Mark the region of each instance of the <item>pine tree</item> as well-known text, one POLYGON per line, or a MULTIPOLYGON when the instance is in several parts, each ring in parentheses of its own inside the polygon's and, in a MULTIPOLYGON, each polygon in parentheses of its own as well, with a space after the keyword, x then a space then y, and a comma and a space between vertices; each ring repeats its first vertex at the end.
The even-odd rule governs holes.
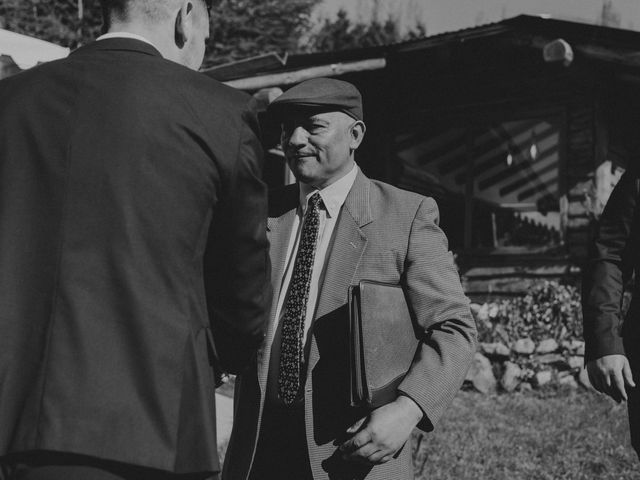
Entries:
POLYGON ((100 4, 98 0, 83 0, 81 4, 76 0, 1 0, 0 5, 0 27, 15 32, 46 40, 72 49, 89 42, 99 35, 102 21, 100 4), (78 13, 82 11, 82 19, 78 13))
POLYGON ((298 42, 301 35, 311 28, 310 17, 312 9, 319 0, 222 0, 214 6, 212 13, 211 36, 205 65, 213 65, 246 58, 267 53, 295 53, 299 51, 298 42))
POLYGON ((383 23, 375 20, 370 23, 354 23, 349 19, 345 10, 340 9, 335 19, 326 19, 320 29, 312 35, 306 47, 307 51, 316 52, 334 51, 355 48, 361 48, 391 44, 423 37, 426 35, 426 28, 418 22, 415 27, 403 35, 400 34, 397 23, 393 18, 389 18, 383 23))
MULTIPOLYGON (((212 65, 272 52, 280 53, 297 51, 298 39, 303 32, 310 28, 310 14, 313 7, 319 0, 220 0, 215 2, 211 12, 211 33, 204 66, 212 65)), ((47 0, 1 0, 0 5, 0 27, 72 48, 88 43, 100 35, 102 20, 99 0, 47 0), (82 19, 78 13, 82 9, 82 19)))
MULTIPOLYGON (((345 11, 341 10, 335 20, 327 20, 317 32, 308 37, 306 33, 312 29, 310 17, 312 9, 321 0, 217 0, 211 10, 211 34, 204 63, 205 67, 268 53, 291 53, 331 51, 388 44, 423 36, 426 30, 419 24, 405 35, 400 35, 396 22, 390 18, 383 23, 374 20, 371 24, 354 23, 349 20, 345 11), (299 45, 302 37, 310 38, 304 45, 299 45)), ((99 0, 0 0, 0 27, 52 42, 73 49, 90 42, 100 35, 102 20, 99 0)))

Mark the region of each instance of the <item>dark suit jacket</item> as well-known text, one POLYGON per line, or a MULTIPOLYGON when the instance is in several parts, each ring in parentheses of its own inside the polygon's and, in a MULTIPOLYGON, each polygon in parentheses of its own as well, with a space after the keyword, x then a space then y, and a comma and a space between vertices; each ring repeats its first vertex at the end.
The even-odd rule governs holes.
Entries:
POLYGON ((635 269, 636 274, 640 271, 640 211, 637 207, 639 196, 637 174, 627 170, 614 189, 598 223, 598 227, 591 247, 589 261, 584 270, 583 283, 583 307, 584 337, 586 342, 585 361, 613 354, 625 354, 624 343, 630 341, 636 349, 640 338, 640 323, 636 320, 640 312, 640 296, 638 292, 640 283, 636 277, 633 299, 623 326, 621 307, 624 286, 635 269))
POLYGON ((175 472, 217 471, 218 466, 215 424, 213 353, 216 346, 223 368, 236 373, 246 364, 263 338, 264 321, 270 300, 266 228, 266 190, 261 178, 262 157, 247 96, 163 58, 151 45, 127 38, 98 41, 74 52, 69 58, 35 68, 0 82, 0 455, 35 450, 70 452, 175 472))
MULTIPOLYGON (((423 340, 409 372, 399 389, 417 402, 425 414, 425 419, 418 427, 430 430, 452 400, 462 383, 475 351, 476 329, 444 234, 438 227, 438 211, 434 200, 367 178, 360 171, 339 215, 328 252, 324 281, 321 286, 313 325, 305 388, 305 407, 307 446, 315 480, 363 478, 381 480, 414 479, 410 448, 404 448, 399 457, 370 471, 343 463, 336 454, 336 441, 344 441, 345 430, 367 412, 349 406, 349 366, 347 342, 347 288, 363 278, 403 285, 417 322, 416 328, 423 333, 423 340)), ((234 427, 226 455, 223 476, 224 480, 245 480, 250 468, 262 414, 271 347, 275 332, 275 307, 272 307, 266 339, 254 366, 238 378, 236 386, 234 427)), ((273 294, 277 300, 285 265, 287 247, 299 200, 297 184, 270 195, 269 231, 273 294)))

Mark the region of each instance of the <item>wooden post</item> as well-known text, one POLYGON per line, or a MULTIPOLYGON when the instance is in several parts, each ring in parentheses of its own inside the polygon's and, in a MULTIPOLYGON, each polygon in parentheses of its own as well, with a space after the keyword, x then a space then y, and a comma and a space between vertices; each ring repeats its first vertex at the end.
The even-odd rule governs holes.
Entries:
POLYGON ((567 246, 567 230, 569 225, 569 221, 568 217, 569 213, 569 204, 568 195, 565 193, 559 197, 560 224, 560 241, 561 245, 567 246))
POLYGON ((559 152, 560 156, 559 160, 558 171, 559 182, 558 184, 559 194, 560 232, 560 244, 566 248, 566 253, 570 254, 568 241, 569 219, 570 202, 569 197, 570 190, 568 178, 570 171, 569 146, 569 113, 565 107, 562 111, 560 117, 559 139, 560 147, 559 152))
POLYGON ((297 180, 291 169, 290 169, 288 164, 286 160, 284 162, 284 185, 288 185, 296 183, 297 180))
POLYGON ((491 214, 492 230, 493 248, 497 248, 498 244, 497 224, 496 219, 496 215, 495 211, 492 211, 491 214))
POLYGON ((294 71, 270 74, 227 81, 223 83, 238 89, 245 90, 256 90, 269 87, 295 84, 312 78, 330 76, 336 76, 363 71, 379 70, 386 67, 386 61, 383 57, 351 62, 347 62, 316 66, 294 71))
POLYGON ((79 20, 82 20, 84 15, 83 0, 78 0, 78 16, 79 20))
POLYGON ((474 129, 468 126, 465 136, 467 162, 467 171, 465 188, 464 239, 464 248, 468 251, 472 248, 473 242, 472 233, 473 235, 473 215, 474 193, 474 184, 475 180, 474 175, 474 129))

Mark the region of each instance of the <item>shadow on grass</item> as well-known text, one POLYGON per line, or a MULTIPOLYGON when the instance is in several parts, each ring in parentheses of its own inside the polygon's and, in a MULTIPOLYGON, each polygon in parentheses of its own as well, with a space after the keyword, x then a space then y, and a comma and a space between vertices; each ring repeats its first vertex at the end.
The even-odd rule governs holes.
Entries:
POLYGON ((628 480, 640 478, 640 464, 630 444, 626 410, 626 405, 618 405, 598 394, 582 390, 549 389, 539 392, 487 395, 465 391, 459 393, 448 411, 432 433, 414 432, 414 462, 417 479, 442 480, 539 480, 569 479, 574 480, 628 480))
MULTIPOLYGON (((426 434, 416 431, 413 436, 414 460, 416 479, 425 480, 640 480, 640 464, 630 444, 626 408, 598 394, 583 390, 558 389, 552 388, 521 393, 485 395, 461 390, 434 432, 426 434)), ((218 448, 222 462, 227 445, 226 439, 218 448)))

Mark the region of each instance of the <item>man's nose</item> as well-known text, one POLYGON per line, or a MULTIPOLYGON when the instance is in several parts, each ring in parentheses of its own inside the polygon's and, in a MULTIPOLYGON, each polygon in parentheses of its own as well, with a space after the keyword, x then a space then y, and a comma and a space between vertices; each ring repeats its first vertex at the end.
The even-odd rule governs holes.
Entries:
POLYGON ((292 131, 287 143, 292 146, 300 146, 306 144, 307 140, 306 131, 302 127, 298 126, 292 131))

